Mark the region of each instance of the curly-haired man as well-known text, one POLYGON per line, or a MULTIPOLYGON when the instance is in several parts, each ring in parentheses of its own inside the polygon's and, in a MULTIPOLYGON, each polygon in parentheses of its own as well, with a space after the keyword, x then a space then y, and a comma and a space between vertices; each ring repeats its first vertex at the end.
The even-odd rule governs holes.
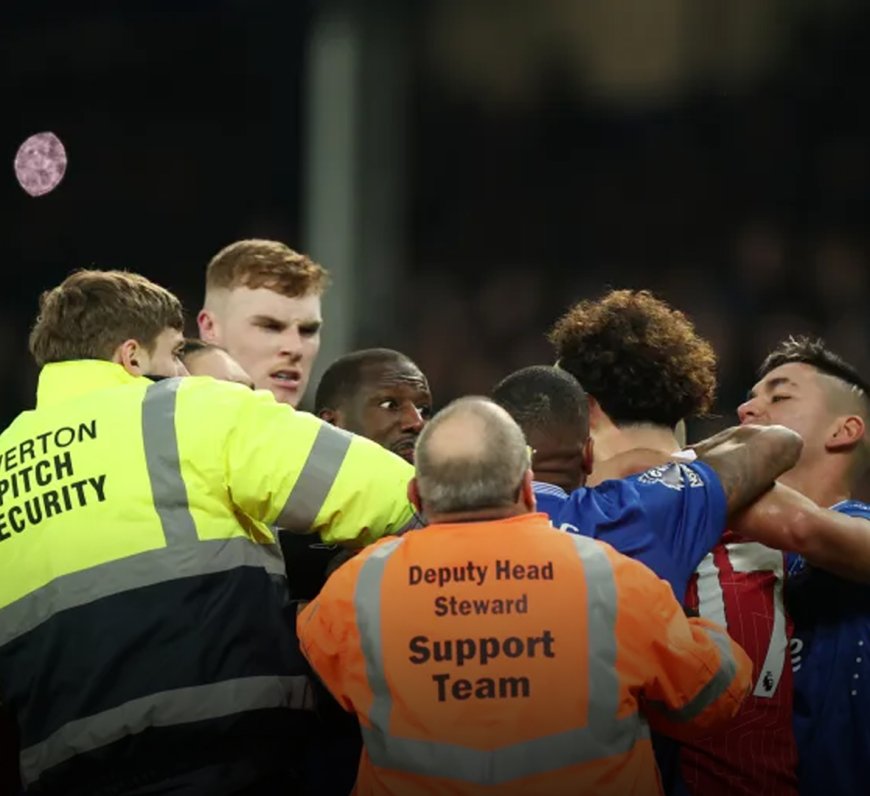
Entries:
POLYGON ((597 301, 587 300, 578 302, 558 321, 550 334, 550 340, 556 348, 559 366, 577 379, 589 395, 590 434, 594 442, 595 462, 588 484, 593 485, 607 478, 629 474, 620 470, 621 457, 628 452, 643 449, 669 454, 681 448, 677 427, 687 418, 706 414, 714 402, 716 386, 716 356, 710 344, 697 334, 689 318, 646 291, 613 290, 597 301))
MULTIPOLYGON (((659 542, 671 549, 682 576, 689 575, 684 597, 687 607, 724 625, 752 658, 757 678, 752 692, 729 727, 715 734, 698 734, 676 751, 659 741, 657 755, 668 794, 748 796, 761 793, 777 796, 797 796, 796 751, 792 730, 792 681, 786 655, 790 627, 783 608, 784 554, 758 543, 758 529, 737 521, 741 536, 729 529, 718 540, 698 534, 679 535, 675 527, 659 527, 659 542)), ((560 366, 578 379, 590 397, 590 431, 594 441, 593 478, 596 482, 637 472, 680 449, 676 428, 682 419, 706 413, 714 399, 716 357, 709 343, 699 337, 687 316, 645 291, 620 290, 610 292, 598 301, 580 301, 558 322, 549 337, 556 347, 560 366), (652 459, 643 464, 645 450, 652 459)), ((612 534, 599 536, 623 552, 633 542, 612 534)), ((643 481, 662 471, 660 467, 637 477, 643 481)))

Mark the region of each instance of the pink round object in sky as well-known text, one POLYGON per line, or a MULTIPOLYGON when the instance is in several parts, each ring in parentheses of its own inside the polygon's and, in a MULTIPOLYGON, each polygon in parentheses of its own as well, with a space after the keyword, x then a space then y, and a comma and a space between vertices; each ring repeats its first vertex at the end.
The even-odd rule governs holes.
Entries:
POLYGON ((30 195, 35 197, 49 193, 62 181, 67 165, 67 156, 63 143, 53 132, 42 132, 31 136, 21 144, 15 158, 15 172, 20 185, 30 195))

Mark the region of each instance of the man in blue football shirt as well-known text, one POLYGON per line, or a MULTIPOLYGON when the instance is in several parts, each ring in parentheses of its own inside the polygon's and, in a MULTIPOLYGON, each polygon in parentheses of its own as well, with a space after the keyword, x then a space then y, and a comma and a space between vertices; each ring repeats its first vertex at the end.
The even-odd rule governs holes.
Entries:
POLYGON ((783 424, 799 432, 806 442, 797 465, 779 479, 780 485, 750 510, 742 520, 772 531, 768 543, 796 549, 803 555, 790 558, 787 602, 795 627, 791 644, 794 673, 794 727, 798 750, 798 777, 801 794, 812 796, 823 793, 851 796, 867 793, 870 780, 870 560, 870 505, 851 499, 856 485, 870 465, 870 387, 853 368, 819 342, 803 338, 786 340, 765 359, 748 400, 737 409, 741 422, 756 424, 783 424), (783 516, 796 516, 798 521, 783 522, 783 516))

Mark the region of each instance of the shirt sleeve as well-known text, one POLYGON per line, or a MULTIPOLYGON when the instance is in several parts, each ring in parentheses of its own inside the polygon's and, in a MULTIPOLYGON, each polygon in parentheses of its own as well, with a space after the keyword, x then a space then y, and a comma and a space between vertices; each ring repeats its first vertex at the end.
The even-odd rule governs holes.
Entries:
POLYGON ((352 712, 358 707, 355 703, 353 683, 362 681, 358 673, 353 670, 357 661, 351 652, 360 648, 359 634, 354 621, 355 607, 353 603, 354 587, 359 571, 358 562, 349 562, 331 576, 317 597, 300 612, 297 618, 297 632, 301 650, 316 674, 333 696, 345 710, 352 712))
POLYGON ((727 514, 727 500, 719 478, 715 471, 703 462, 696 461, 691 463, 672 463, 651 469, 629 479, 635 486, 637 497, 643 505, 648 521, 657 524, 665 531, 660 535, 669 546, 675 563, 685 572, 693 572, 704 557, 720 539, 726 528, 727 514))
POLYGON ((568 494, 559 487, 548 483, 535 481, 533 487, 537 510, 547 515, 554 526, 559 528, 559 518, 565 503, 568 498, 568 494))
POLYGON ((735 715, 751 686, 752 664, 744 650, 728 636, 724 629, 705 619, 686 617, 680 605, 666 585, 635 562, 611 555, 619 591, 620 668, 626 671, 633 682, 639 682, 641 707, 653 728, 679 739, 697 738, 697 730, 710 728, 727 721, 735 715))
POLYGON ((227 485, 234 503, 245 513, 257 520, 296 533, 319 533, 324 542, 362 545, 388 534, 397 533, 415 524, 414 513, 407 496, 407 487, 414 469, 401 458, 366 439, 335 428, 312 415, 279 403, 267 392, 242 390, 236 399, 238 404, 224 451, 224 468, 227 485))

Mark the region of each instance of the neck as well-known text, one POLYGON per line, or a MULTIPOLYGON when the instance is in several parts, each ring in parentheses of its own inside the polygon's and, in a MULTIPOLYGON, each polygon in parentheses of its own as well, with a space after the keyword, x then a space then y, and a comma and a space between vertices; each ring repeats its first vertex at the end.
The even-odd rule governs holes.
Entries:
POLYGON ((423 513, 429 524, 448 524, 484 522, 508 518, 531 512, 527 505, 513 504, 509 506, 478 509, 462 512, 448 512, 444 513, 430 512, 423 505, 423 513))
POLYGON ((668 455, 680 449, 680 445, 675 435, 674 430, 666 427, 649 424, 635 424, 623 426, 617 426, 610 424, 605 427, 593 429, 594 449, 595 459, 603 462, 618 455, 640 448, 651 450, 660 451, 668 455))
POLYGON ((780 477, 779 482, 799 492, 822 508, 827 508, 837 503, 851 498, 852 490, 848 474, 843 472, 841 468, 830 462, 821 461, 817 466, 808 466, 802 468, 800 464, 780 477))

